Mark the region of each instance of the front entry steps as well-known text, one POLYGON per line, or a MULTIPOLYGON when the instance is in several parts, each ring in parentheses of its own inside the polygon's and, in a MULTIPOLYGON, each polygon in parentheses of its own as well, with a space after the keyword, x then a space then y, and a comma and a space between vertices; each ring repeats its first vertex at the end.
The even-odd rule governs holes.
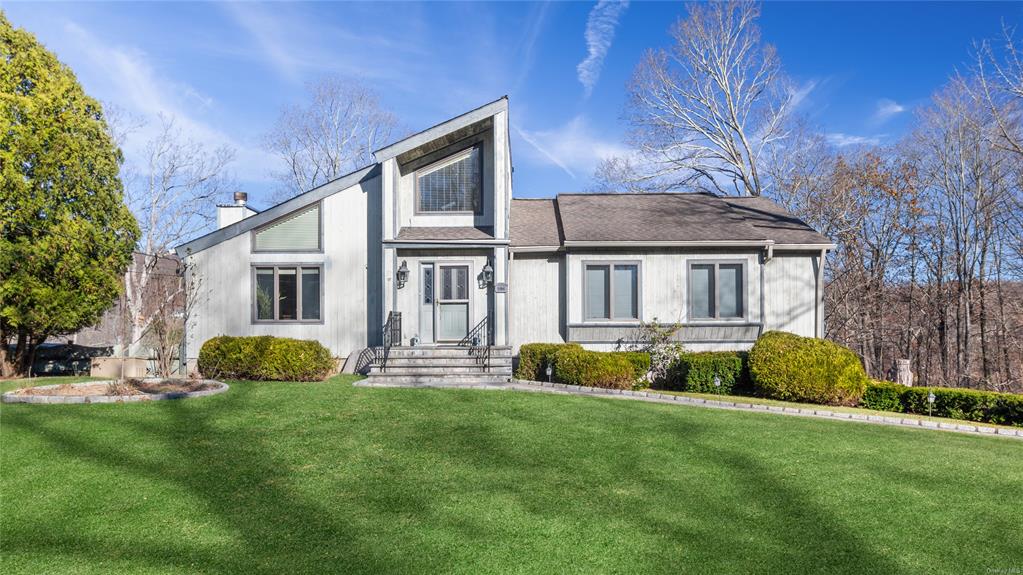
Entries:
POLYGON ((416 385, 438 384, 471 385, 507 383, 512 377, 512 359, 511 348, 507 346, 490 346, 489 368, 485 369, 478 357, 471 354, 469 347, 455 346, 442 346, 434 347, 424 346, 408 347, 391 347, 385 365, 374 363, 369 368, 367 384, 416 385))

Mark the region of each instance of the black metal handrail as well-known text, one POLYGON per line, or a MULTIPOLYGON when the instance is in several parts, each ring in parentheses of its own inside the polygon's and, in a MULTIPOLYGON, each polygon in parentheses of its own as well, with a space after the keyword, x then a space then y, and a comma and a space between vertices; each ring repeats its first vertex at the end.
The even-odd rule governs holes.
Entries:
POLYGON ((385 371, 391 347, 401 344, 402 337, 401 316, 401 312, 396 312, 392 311, 388 313, 388 318, 383 327, 383 344, 376 354, 376 362, 380 367, 380 371, 385 371))
POLYGON ((489 323, 489 317, 484 317, 457 345, 464 347, 469 347, 469 355, 475 357, 477 365, 480 365, 482 371, 490 371, 491 346, 493 345, 493 339, 489 323))

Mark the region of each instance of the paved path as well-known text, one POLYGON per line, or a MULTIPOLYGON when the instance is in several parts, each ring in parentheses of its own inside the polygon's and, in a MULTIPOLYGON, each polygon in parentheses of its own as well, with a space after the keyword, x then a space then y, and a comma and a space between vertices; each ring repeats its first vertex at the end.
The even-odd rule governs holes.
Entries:
POLYGON ((448 384, 444 383, 410 384, 367 383, 362 379, 353 385, 364 387, 397 387, 505 390, 604 397, 670 404, 677 404, 742 411, 767 412, 800 417, 810 417, 844 421, 852 421, 893 426, 930 429, 978 435, 993 435, 1023 440, 1023 428, 1003 428, 963 421, 934 421, 905 416, 887 416, 830 410, 826 407, 798 408, 723 400, 715 400, 660 393, 655 390, 645 391, 612 390, 562 384, 516 380, 502 384, 448 384))

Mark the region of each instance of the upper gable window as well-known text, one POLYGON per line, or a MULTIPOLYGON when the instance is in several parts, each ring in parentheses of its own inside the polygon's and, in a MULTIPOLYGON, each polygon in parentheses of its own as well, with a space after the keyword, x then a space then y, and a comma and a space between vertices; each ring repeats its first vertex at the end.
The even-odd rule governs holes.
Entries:
POLYGON ((481 147, 477 145, 421 169, 415 173, 418 212, 466 212, 479 213, 482 205, 482 160, 481 147))
POLYGON ((285 217, 261 229, 254 232, 253 250, 259 252, 301 252, 320 251, 320 208, 318 204, 312 207, 285 217))

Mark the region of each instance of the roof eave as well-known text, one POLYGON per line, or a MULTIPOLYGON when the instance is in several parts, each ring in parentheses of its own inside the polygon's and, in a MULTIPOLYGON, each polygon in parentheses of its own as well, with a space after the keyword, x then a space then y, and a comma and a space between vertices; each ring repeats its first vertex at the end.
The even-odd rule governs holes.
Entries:
POLYGON ((508 99, 506 95, 499 99, 484 105, 476 109, 441 123, 391 144, 374 152, 374 158, 376 162, 381 163, 455 131, 497 114, 508 109, 508 99))

